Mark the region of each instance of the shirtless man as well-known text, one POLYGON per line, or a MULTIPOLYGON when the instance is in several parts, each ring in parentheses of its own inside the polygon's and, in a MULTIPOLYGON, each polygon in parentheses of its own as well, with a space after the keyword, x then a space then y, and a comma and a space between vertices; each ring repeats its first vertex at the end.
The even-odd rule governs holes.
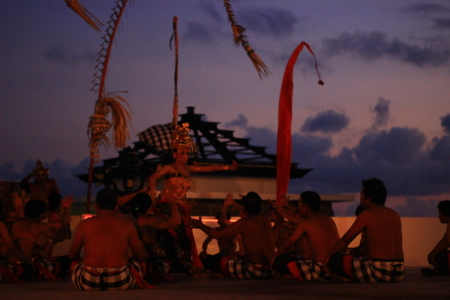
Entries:
MULTIPOLYGON (((65 275, 66 268, 62 268, 62 264, 60 260, 52 261, 35 256, 35 248, 37 244, 38 238, 42 235, 50 239, 57 241, 63 241, 66 234, 67 225, 70 220, 62 220, 64 226, 61 228, 53 230, 43 223, 40 223, 47 217, 46 204, 44 201, 36 200, 31 200, 25 203, 24 212, 25 218, 19 220, 14 223, 11 229, 11 237, 14 242, 24 253, 29 259, 34 259, 34 265, 38 270, 37 279, 51 279, 55 280, 58 277, 65 275)), ((10 262, 17 262, 19 258, 11 257, 10 262)))
POLYGON ((116 191, 109 189, 104 189, 97 193, 95 207, 97 215, 91 218, 81 221, 77 227, 72 244, 69 250, 69 258, 73 261, 80 259, 80 252, 84 246, 85 258, 72 266, 72 281, 80 290, 118 290, 131 289, 141 287, 145 288, 150 287, 143 281, 142 276, 140 264, 134 261, 130 262, 127 254, 130 247, 135 260, 144 261, 148 259, 148 255, 142 243, 139 238, 137 230, 132 222, 116 214, 118 197, 116 191))
POLYGON ((172 263, 170 259, 166 257, 157 257, 156 251, 155 230, 164 230, 173 228, 177 226, 181 223, 180 213, 174 200, 173 194, 169 191, 163 191, 165 194, 165 198, 168 199, 171 208, 169 217, 162 217, 156 216, 151 212, 152 202, 150 195, 146 193, 138 193, 126 204, 131 208, 132 214, 137 221, 138 229, 141 239, 144 243, 145 247, 150 255, 148 272, 152 279, 162 279, 170 270, 172 263))
POLYGON ((33 272, 32 264, 32 260, 23 253, 13 242, 6 226, 3 222, 0 221, 0 282, 17 282, 21 280, 26 280, 28 275, 28 280, 31 279, 31 275, 33 272), (7 258, 9 251, 24 264, 8 264, 7 258))
POLYGON ((420 269, 424 276, 445 275, 449 273, 450 252, 447 248, 450 248, 450 200, 446 200, 444 201, 440 201, 438 205, 439 219, 442 224, 446 224, 446 230, 442 238, 428 255, 428 260, 429 264, 433 266, 433 269, 427 268, 420 269))
POLYGON ((299 280, 330 280, 325 267, 324 263, 330 250, 339 239, 339 236, 335 222, 331 217, 319 214, 321 198, 317 193, 312 191, 301 192, 298 209, 299 214, 302 218, 287 242, 277 249, 274 262, 272 266, 274 270, 284 275, 290 275, 299 280), (285 255, 285 253, 291 246, 304 237, 312 252, 312 257, 305 257, 293 256, 289 254, 285 255))
POLYGON ((402 242, 401 219, 397 212, 385 206, 387 191, 383 182, 375 178, 362 181, 362 189, 360 193, 360 202, 364 209, 358 216, 353 224, 350 228, 335 245, 329 253, 330 257, 327 266, 332 273, 339 276, 334 278, 349 279, 356 282, 396 282, 401 281, 404 275, 404 258, 402 246, 402 242), (363 231, 365 234, 366 256, 360 257, 355 257, 341 252, 363 231))
POLYGON ((233 237, 239 234, 242 236, 242 241, 245 253, 244 257, 232 256, 224 256, 219 263, 225 268, 221 268, 222 274, 236 279, 268 279, 272 278, 270 263, 273 258, 275 246, 269 215, 261 213, 261 205, 262 201, 259 195, 254 192, 249 192, 243 199, 243 205, 245 209, 246 217, 241 219, 227 227, 219 229, 212 228, 205 225, 199 220, 192 219, 192 224, 194 228, 199 228, 207 234, 216 239, 233 237))

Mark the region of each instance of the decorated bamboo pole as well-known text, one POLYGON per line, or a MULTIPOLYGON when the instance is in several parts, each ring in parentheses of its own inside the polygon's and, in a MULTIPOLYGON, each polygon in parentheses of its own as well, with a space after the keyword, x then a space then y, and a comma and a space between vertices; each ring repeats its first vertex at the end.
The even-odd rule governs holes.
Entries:
MULTIPOLYGON (((96 102, 94 114, 91 118, 88 129, 90 132, 90 160, 88 180, 88 185, 86 205, 86 213, 90 213, 90 207, 92 187, 93 171, 94 164, 99 160, 98 143, 102 143, 102 139, 106 139, 104 133, 110 129, 105 123, 105 119, 101 122, 96 122, 99 119, 103 119, 109 111, 107 109, 104 104, 101 103, 104 95, 106 76, 112 47, 115 36, 128 0, 117 0, 115 7, 108 23, 108 27, 105 32, 101 46, 102 47, 99 53, 99 57, 97 61, 96 70, 94 77, 92 90, 94 91, 98 88, 98 98, 96 102), (100 123, 104 126, 98 126, 100 123)), ((126 117, 128 113, 123 111, 119 114, 126 117)), ((109 144, 108 140, 103 140, 104 143, 109 144)), ((113 98, 109 98, 110 102, 115 100, 113 98)))
POLYGON ((281 87, 279 102, 278 117, 277 147, 276 186, 277 203, 287 194, 291 168, 292 144, 291 128, 292 118, 292 111, 293 81, 293 72, 294 66, 301 51, 302 51, 305 46, 313 56, 315 60, 315 66, 319 79, 318 84, 323 85, 324 83, 321 79, 319 74, 317 60, 314 53, 308 44, 302 41, 293 52, 286 66, 281 87))

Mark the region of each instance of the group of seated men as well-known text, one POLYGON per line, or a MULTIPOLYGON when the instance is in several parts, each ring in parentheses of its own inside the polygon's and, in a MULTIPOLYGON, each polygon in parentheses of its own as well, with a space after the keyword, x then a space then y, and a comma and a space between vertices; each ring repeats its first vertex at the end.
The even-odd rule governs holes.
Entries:
MULTIPOLYGON (((214 276, 241 279, 268 279, 279 277, 310 281, 397 282, 402 280, 404 272, 401 225, 400 217, 395 211, 385 206, 387 193, 384 184, 380 179, 363 180, 360 196, 360 208, 356 220, 346 233, 340 238, 334 219, 319 213, 321 198, 316 192, 308 191, 301 193, 297 207, 290 206, 285 198, 271 204, 270 213, 262 210, 263 201, 256 192, 248 192, 238 204, 229 193, 224 202, 224 207, 217 217, 226 219, 227 210, 231 207, 241 211, 241 218, 235 222, 226 222, 217 228, 212 228, 195 219, 191 219, 191 227, 203 230, 211 238, 218 240, 221 252, 212 256, 201 253, 203 264, 214 276), (355 249, 348 248, 349 244, 361 233, 360 246, 355 249), (234 243, 237 237, 240 241, 239 253, 229 245, 234 243)), ((171 210, 169 216, 159 216, 152 214, 152 200, 148 194, 140 193, 135 196, 132 215, 118 213, 118 195, 114 190, 104 189, 97 194, 95 204, 96 216, 80 222, 76 229, 68 255, 63 257, 53 258, 36 255, 36 248, 39 238, 43 236, 54 241, 63 240, 67 233, 67 219, 61 218, 58 226, 49 227, 41 222, 47 213, 42 201, 28 201, 25 205, 25 218, 15 222, 10 231, 0 222, 0 243, 8 249, 8 257, 0 257, 0 278, 16 281, 39 279, 54 279, 68 274, 68 263, 71 262, 71 278, 76 287, 82 290, 106 290, 144 288, 153 288, 150 284, 154 278, 164 278, 170 270, 170 263, 163 259, 152 257, 156 230, 163 230, 179 226, 181 222, 179 211, 172 195, 168 191, 164 198, 169 200, 171 210)), ((447 224, 447 230, 443 238, 430 253, 429 260, 434 269, 422 269, 424 275, 448 274, 448 248, 450 244, 450 200, 440 202, 438 208, 441 222, 447 224)))

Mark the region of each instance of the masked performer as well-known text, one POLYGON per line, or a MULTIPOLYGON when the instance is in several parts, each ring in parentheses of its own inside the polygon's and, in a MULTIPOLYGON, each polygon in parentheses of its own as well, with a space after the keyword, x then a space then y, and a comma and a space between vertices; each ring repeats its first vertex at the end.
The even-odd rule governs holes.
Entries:
POLYGON ((21 181, 20 186, 22 190, 29 194, 29 199, 35 200, 39 200, 48 203, 48 198, 50 194, 55 193, 60 193, 56 180, 48 177, 49 172, 48 168, 44 168, 41 161, 37 160, 35 168, 30 174, 21 181), (32 183, 29 182, 32 177, 35 177, 35 181, 32 183))

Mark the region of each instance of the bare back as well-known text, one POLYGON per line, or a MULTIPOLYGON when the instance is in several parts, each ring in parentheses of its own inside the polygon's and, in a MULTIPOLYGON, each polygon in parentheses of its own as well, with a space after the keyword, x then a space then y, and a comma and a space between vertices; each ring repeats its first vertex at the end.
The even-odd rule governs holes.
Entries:
POLYGON ((315 261, 324 262, 327 257, 329 252, 340 238, 338 232, 337 227, 334 221, 331 217, 322 215, 314 215, 316 216, 309 217, 305 219, 297 225, 304 228, 304 235, 312 251, 312 255, 315 261))
POLYGON ((76 230, 75 236, 69 254, 70 259, 74 259, 78 256, 83 245, 85 254, 84 263, 89 266, 94 267, 104 267, 109 268, 122 267, 128 263, 128 251, 130 246, 134 256, 138 259, 142 260, 146 259, 146 253, 139 239, 136 228, 132 222, 122 217, 112 214, 102 214, 80 222, 76 230))
POLYGON ((367 255, 369 258, 376 259, 403 259, 402 239, 401 222, 400 216, 393 210, 383 206, 367 209, 362 212, 359 217, 365 226, 366 241, 368 250, 367 255))
POLYGON ((245 250, 245 256, 248 262, 256 264, 266 265, 270 265, 270 262, 274 256, 275 248, 275 244, 272 227, 268 215, 251 215, 234 223, 230 227, 234 226, 239 229, 242 239, 243 246, 245 250))
POLYGON ((43 224, 32 220, 25 220, 16 221, 13 225, 11 231, 11 237, 13 241, 24 253, 28 258, 32 258, 34 253, 34 248, 40 235, 43 235, 49 238, 53 237, 49 235, 50 229, 43 224))

